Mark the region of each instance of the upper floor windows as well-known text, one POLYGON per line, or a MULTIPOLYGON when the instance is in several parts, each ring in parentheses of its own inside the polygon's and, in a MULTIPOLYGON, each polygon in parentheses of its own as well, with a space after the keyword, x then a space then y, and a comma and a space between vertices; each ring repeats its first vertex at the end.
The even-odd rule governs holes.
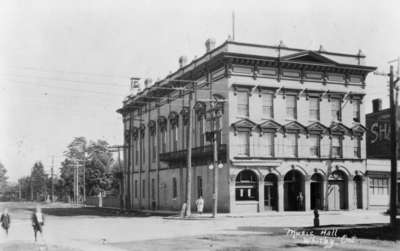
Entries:
POLYGON ((287 118, 292 119, 297 119, 297 97, 294 95, 289 95, 285 97, 286 101, 286 112, 287 118))
POLYGON ((268 118, 273 118, 273 94, 269 93, 264 93, 262 96, 262 111, 263 117, 268 118))
POLYGON ((250 132, 244 131, 242 131, 237 133, 237 137, 238 155, 241 156, 249 156, 250 154, 250 132))
POLYGON ((361 158, 361 139, 357 137, 355 139, 354 137, 353 144, 354 144, 353 147, 354 157, 357 158, 361 158))
POLYGON ((332 140, 331 143, 332 145, 331 150, 332 154, 332 158, 341 158, 342 156, 342 140, 341 136, 332 136, 332 140))
POLYGON ((318 97, 310 97, 309 100, 309 116, 310 120, 319 120, 320 118, 320 102, 318 97))
POLYGON ((157 147, 155 134, 151 134, 150 138, 152 151, 151 154, 152 158, 152 162, 155 162, 156 161, 157 147))
POLYGON ((249 116, 249 93, 246 91, 240 91, 238 92, 237 93, 237 112, 238 116, 242 116, 247 117, 249 116))
POLYGON ((310 146, 309 151, 310 149, 310 156, 315 157, 320 157, 320 135, 314 134, 313 134, 309 136, 310 146))
POLYGON ((354 100, 352 101, 353 109, 353 121, 358 122, 360 122, 360 103, 362 103, 358 100, 354 100))
POLYGON ((341 121, 341 100, 337 98, 332 98, 330 102, 331 102, 331 112, 332 120, 337 121, 341 121))
POLYGON ((266 158, 267 157, 273 157, 274 155, 274 133, 270 132, 271 133, 263 133, 262 138, 261 146, 263 147, 263 152, 266 158))
POLYGON ((298 155, 298 135, 294 133, 287 133, 285 137, 285 155, 288 157, 297 157, 298 155))

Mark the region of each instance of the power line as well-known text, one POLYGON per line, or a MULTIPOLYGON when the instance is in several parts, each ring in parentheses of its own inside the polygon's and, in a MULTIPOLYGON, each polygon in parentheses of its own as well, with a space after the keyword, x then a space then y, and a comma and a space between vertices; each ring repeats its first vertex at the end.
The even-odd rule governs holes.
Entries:
POLYGON ((82 81, 82 80, 67 79, 61 78, 45 77, 41 76, 29 75, 6 74, 0 74, 1 75, 5 77, 11 77, 32 79, 32 78, 36 79, 53 81, 66 82, 77 84, 87 84, 98 85, 102 85, 110 87, 128 87, 128 85, 121 84, 108 82, 102 82, 87 80, 82 81))
POLYGON ((31 87, 33 87, 40 86, 52 88, 57 88, 70 91, 75 91, 91 93, 107 95, 111 95, 120 96, 122 99, 125 95, 126 96, 127 93, 123 94, 114 93, 106 92, 102 92, 90 90, 80 89, 69 88, 58 86, 50 85, 39 83, 30 82, 24 81, 20 81, 16 80, 8 79, 8 81, 19 84, 32 85, 36 85, 31 87))
POLYGON ((16 66, 5 66, 9 68, 20 69, 24 69, 32 71, 47 72, 53 72, 67 74, 87 75, 92 76, 99 76, 109 78, 120 78, 127 79, 131 78, 128 76, 116 75, 110 74, 94 73, 75 71, 67 71, 55 69, 47 69, 38 67, 34 67, 16 66))

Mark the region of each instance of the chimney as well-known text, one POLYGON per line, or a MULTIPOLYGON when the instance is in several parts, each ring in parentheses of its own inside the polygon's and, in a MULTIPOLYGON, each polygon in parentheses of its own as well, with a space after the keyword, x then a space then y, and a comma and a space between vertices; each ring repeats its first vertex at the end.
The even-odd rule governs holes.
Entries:
POLYGON ((372 102, 373 109, 373 113, 380 111, 382 108, 382 99, 373 99, 372 102))
POLYGON ((214 48, 215 50, 215 46, 216 42, 214 38, 211 38, 207 39, 205 43, 206 49, 206 51, 207 53, 213 50, 214 48))
POLYGON ((188 60, 186 56, 183 56, 179 57, 179 64, 180 68, 181 68, 187 65, 188 60))
POLYGON ((144 83, 144 87, 145 89, 149 87, 150 87, 151 83, 152 83, 152 79, 150 78, 146 78, 148 79, 145 79, 144 83))

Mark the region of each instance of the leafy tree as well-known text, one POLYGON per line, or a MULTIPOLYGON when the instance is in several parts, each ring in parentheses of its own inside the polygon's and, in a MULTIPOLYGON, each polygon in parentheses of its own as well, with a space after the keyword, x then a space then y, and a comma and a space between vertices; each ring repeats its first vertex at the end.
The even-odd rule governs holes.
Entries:
POLYGON ((3 164, 0 161, 0 191, 2 191, 4 187, 5 186, 6 186, 8 178, 6 175, 7 171, 3 164))
POLYGON ((19 179, 18 182, 21 188, 21 198, 24 200, 30 200, 31 198, 31 181, 30 176, 26 176, 19 179))
POLYGON ((33 200, 45 200, 47 195, 47 187, 48 175, 45 171, 43 165, 40 161, 39 161, 34 164, 34 165, 32 169, 31 176, 31 182, 30 180, 31 186, 31 190, 32 188, 31 195, 33 200))
POLYGON ((85 171, 85 187, 86 195, 96 195, 103 190, 111 190, 113 186, 114 176, 111 170, 112 154, 108 149, 108 144, 105 140, 89 141, 89 142, 83 137, 76 137, 68 146, 65 153, 66 159, 61 164, 60 186, 64 186, 63 190, 65 195, 72 197, 73 195, 74 173, 74 169, 77 163, 80 163, 79 174, 79 179, 80 195, 83 195, 83 164, 85 171))

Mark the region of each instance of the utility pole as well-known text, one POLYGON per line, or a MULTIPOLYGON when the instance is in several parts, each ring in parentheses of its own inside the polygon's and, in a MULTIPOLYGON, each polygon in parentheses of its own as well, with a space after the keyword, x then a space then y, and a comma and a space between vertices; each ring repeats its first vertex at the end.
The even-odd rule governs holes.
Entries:
MULTIPOLYGON (((211 129, 213 132, 212 136, 213 144, 213 158, 214 172, 214 176, 213 193, 214 191, 213 198, 213 202, 214 200, 213 207, 213 218, 215 218, 217 214, 218 206, 218 170, 217 166, 218 158, 218 154, 217 135, 215 127, 217 116, 212 115, 211 125, 211 129)), ((214 105, 217 106, 216 102, 214 105)))
POLYGON ((124 145, 115 145, 108 147, 108 148, 110 152, 117 152, 118 156, 118 162, 119 170, 121 174, 119 181, 119 186, 120 192, 119 190, 120 200, 120 209, 123 210, 125 206, 125 198, 124 175, 124 171, 122 167, 121 166, 121 160, 120 153, 121 149, 122 151, 127 147, 124 145))
POLYGON ((54 175, 53 177, 54 173, 54 156, 52 156, 51 174, 51 202, 54 202, 54 175))
POLYGON ((391 139, 391 143, 390 147, 391 151, 391 181, 390 204, 390 222, 393 228, 396 224, 397 204, 397 158, 398 160, 397 153, 398 155, 397 148, 397 100, 395 100, 395 94, 396 84, 399 80, 399 76, 395 81, 394 78, 393 66, 391 64, 389 76, 390 80, 390 111, 391 139))
POLYGON ((187 133, 187 177, 186 182, 187 180, 186 189, 186 197, 187 195, 186 202, 186 217, 189 217, 191 214, 191 199, 192 169, 192 160, 191 162, 192 156, 192 108, 193 110, 192 103, 193 95, 191 92, 189 95, 188 107, 189 106, 188 112, 189 122, 188 120, 187 133))

